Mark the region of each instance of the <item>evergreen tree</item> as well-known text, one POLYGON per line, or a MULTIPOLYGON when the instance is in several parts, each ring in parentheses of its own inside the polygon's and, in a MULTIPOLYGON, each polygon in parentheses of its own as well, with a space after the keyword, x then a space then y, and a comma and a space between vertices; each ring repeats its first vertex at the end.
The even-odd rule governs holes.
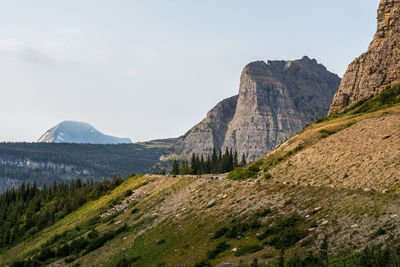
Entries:
POLYGON ((216 148, 214 146, 211 159, 211 173, 215 173, 217 172, 218 164, 218 160, 216 152, 216 148))
POLYGON ((177 160, 175 159, 173 162, 173 166, 172 168, 171 175, 175 175, 179 174, 179 165, 177 160))
POLYGON ((243 153, 241 162, 240 166, 245 166, 247 164, 245 154, 243 153))
POLYGON ((238 159, 238 154, 236 150, 234 154, 233 164, 233 168, 235 168, 239 166, 238 159))
POLYGON ((234 168, 234 158, 232 149, 231 147, 229 154, 228 167, 227 171, 232 171, 234 168))
POLYGON ((193 175, 197 174, 197 171, 196 156, 194 152, 192 155, 190 167, 190 174, 195 174, 193 175))

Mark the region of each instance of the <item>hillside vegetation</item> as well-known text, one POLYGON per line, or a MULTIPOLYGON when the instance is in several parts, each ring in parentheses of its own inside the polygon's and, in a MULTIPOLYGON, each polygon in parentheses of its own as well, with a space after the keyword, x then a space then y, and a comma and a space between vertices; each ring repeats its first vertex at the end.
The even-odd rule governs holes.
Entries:
MULTIPOLYGON (((137 175, 128 179, 109 194, 87 203, 55 223, 17 244, 1 251, 0 265, 27 266, 218 266, 222 263, 230 263, 236 266, 328 266, 399 266, 400 260, 400 202, 398 185, 400 161, 400 106, 393 102, 382 101, 381 95, 354 106, 353 108, 317 121, 261 159, 236 170, 227 175, 179 175, 175 176, 137 175)), ((398 99, 398 94, 386 99, 398 99)))
POLYGON ((169 147, 169 143, 159 141, 136 144, 103 145, 81 144, 53 143, 0 143, 0 193, 12 187, 20 185, 23 182, 36 182, 38 186, 47 185, 52 185, 53 181, 62 182, 67 182, 75 178, 100 180, 106 177, 113 177, 116 173, 125 177, 133 173, 144 173, 156 163, 163 152, 169 147))

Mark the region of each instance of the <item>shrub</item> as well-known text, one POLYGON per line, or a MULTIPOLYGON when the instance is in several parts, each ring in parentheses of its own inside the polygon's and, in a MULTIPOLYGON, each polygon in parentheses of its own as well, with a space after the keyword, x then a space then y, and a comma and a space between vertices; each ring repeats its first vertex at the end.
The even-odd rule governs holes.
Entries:
POLYGON ((272 210, 268 208, 265 209, 261 211, 258 211, 255 215, 258 217, 264 217, 273 212, 272 211, 272 210))
POLYGON ((212 238, 213 239, 217 239, 225 235, 229 230, 227 227, 223 227, 219 229, 212 235, 211 239, 212 238))
MULTIPOLYGON (((307 236, 308 232, 306 229, 304 229, 301 227, 304 222, 303 218, 295 214, 295 215, 285 218, 280 219, 274 224, 266 229, 263 234, 258 236, 257 239, 262 240, 268 238, 264 243, 264 244, 273 246, 277 249, 281 249, 288 248, 292 246, 302 239, 307 236)), ((305 228, 309 227, 304 227, 305 228)))
POLYGON ((132 195, 133 191, 130 189, 126 190, 124 193, 124 197, 128 197, 132 195))
POLYGON ((88 237, 89 239, 93 239, 98 237, 99 235, 99 234, 94 228, 90 233, 89 231, 88 237))
POLYGON ((77 255, 81 252, 81 251, 85 249, 89 243, 89 241, 83 238, 80 238, 73 240, 70 246, 72 251, 70 252, 77 255))
POLYGON ((267 180, 272 179, 272 175, 269 173, 265 173, 264 175, 264 179, 267 180))
POLYGON ((65 263, 73 263, 71 262, 75 261, 75 257, 68 257, 64 259, 65 263))
POLYGON ((259 245, 248 245, 238 249, 234 254, 236 256, 241 256, 250 254, 254 253, 263 249, 263 247, 259 245))
POLYGON ((240 238, 244 236, 249 228, 249 225, 246 223, 239 223, 241 222, 234 224, 227 233, 226 236, 229 238, 240 238))
POLYGON ((331 135, 336 133, 336 131, 334 130, 321 129, 319 132, 321 133, 321 137, 324 138, 325 138, 331 135))
POLYGON ((142 257, 132 257, 130 258, 122 257, 119 261, 115 266, 118 267, 128 267, 132 266, 132 263, 134 263, 140 259, 142 257))
POLYGON ((131 214, 134 214, 138 212, 140 210, 138 208, 134 208, 131 210, 131 214))
POLYGON ((229 249, 231 246, 225 242, 221 242, 212 250, 208 250, 206 255, 208 259, 214 259, 221 253, 229 249))
POLYGON ((165 243, 166 242, 165 239, 162 239, 157 241, 157 245, 160 245, 165 243))
POLYGON ((48 259, 52 258, 56 256, 54 250, 53 250, 49 248, 45 248, 41 250, 40 254, 36 256, 36 259, 40 261, 44 262, 48 259))
POLYGON ((260 167, 257 165, 251 165, 247 167, 238 167, 228 174, 227 178, 233 180, 240 180, 257 177, 259 170, 260 172, 260 167))
POLYGON ((375 236, 380 236, 386 234, 386 230, 384 228, 380 227, 379 228, 375 233, 375 236))

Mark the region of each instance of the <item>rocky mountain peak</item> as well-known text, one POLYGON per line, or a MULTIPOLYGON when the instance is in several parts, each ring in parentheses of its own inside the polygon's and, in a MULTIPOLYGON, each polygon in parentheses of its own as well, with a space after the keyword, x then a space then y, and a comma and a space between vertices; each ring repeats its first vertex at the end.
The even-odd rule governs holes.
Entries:
POLYGON ((84 122, 70 121, 63 121, 50 129, 44 134, 39 138, 38 142, 43 143, 74 143, 97 144, 110 144, 131 143, 131 140, 128 138, 121 138, 105 135, 99 131, 89 124, 84 122))
POLYGON ((379 6, 377 14, 377 31, 372 41, 369 46, 368 51, 357 58, 350 64, 342 80, 338 91, 335 96, 329 112, 330 114, 336 112, 357 101, 380 93, 386 86, 400 83, 400 50, 398 49, 400 42, 400 0, 382 0, 379 6))
POLYGON ((314 60, 304 56, 302 59, 287 61, 257 61, 247 64, 243 69, 241 76, 238 95, 224 100, 218 104, 208 113, 206 118, 181 137, 175 145, 175 152, 166 156, 182 155, 189 158, 192 153, 208 155, 214 147, 218 149, 232 148, 240 154, 244 153, 248 160, 255 160, 286 140, 316 118, 323 116, 327 113, 334 94, 341 79, 336 75, 327 71, 325 67, 314 60))

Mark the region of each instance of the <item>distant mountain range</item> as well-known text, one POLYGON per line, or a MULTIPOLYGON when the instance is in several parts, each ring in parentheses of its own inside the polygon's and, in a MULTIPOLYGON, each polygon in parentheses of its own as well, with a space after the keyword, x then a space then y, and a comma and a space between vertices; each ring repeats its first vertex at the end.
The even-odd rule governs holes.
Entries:
POLYGON ((66 143, 89 144, 123 144, 132 143, 129 138, 122 138, 105 135, 89 124, 84 122, 70 121, 63 121, 47 131, 41 136, 37 142, 44 143, 66 143))

